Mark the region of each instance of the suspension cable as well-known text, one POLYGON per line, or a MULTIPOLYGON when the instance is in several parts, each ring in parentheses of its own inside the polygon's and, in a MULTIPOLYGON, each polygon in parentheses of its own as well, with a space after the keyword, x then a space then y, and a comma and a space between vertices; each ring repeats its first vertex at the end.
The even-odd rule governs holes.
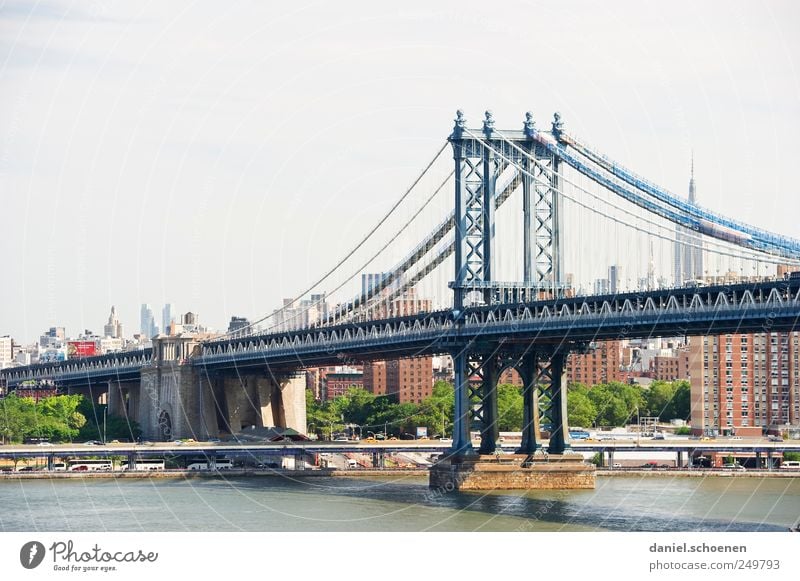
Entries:
MULTIPOLYGON (((334 266, 316 281, 298 295, 289 303, 242 328, 225 334, 215 339, 223 339, 234 334, 239 334, 251 329, 271 317, 283 312, 330 277, 336 271, 366 243, 373 235, 388 219, 410 194, 439 158, 449 144, 446 140, 445 142, 432 159, 404 193, 392 206, 376 225, 363 237, 361 241, 334 266)), ((426 206, 433 196, 425 202, 426 206)))
MULTIPOLYGON (((538 183, 552 189, 571 201, 584 208, 615 222, 627 226, 640 232, 655 236, 664 240, 683 244, 689 247, 704 249, 704 245, 687 243, 665 235, 656 233, 638 226, 625 222, 620 219, 598 209, 592 207, 548 183, 544 182, 526 169, 518 165, 511 159, 495 148, 488 142, 465 127, 464 132, 468 134, 507 162, 514 164, 518 171, 528 176, 538 183)), ((558 174, 563 180, 600 203, 608 205, 636 219, 650 224, 660 229, 667 229, 667 226, 646 218, 637 216, 630 211, 607 200, 601 198, 595 194, 562 175, 558 174)), ((737 254, 724 250, 728 247, 719 247, 722 249, 712 251, 716 254, 753 261, 757 260, 773 264, 800 263, 800 259, 788 258, 778 259, 768 255, 764 257, 754 253, 750 255, 744 254, 737 254)), ((509 140, 498 131, 493 130, 502 140, 518 151, 545 172, 553 175, 554 171, 509 140)), ((715 246, 721 246, 713 239, 708 241, 715 246)))

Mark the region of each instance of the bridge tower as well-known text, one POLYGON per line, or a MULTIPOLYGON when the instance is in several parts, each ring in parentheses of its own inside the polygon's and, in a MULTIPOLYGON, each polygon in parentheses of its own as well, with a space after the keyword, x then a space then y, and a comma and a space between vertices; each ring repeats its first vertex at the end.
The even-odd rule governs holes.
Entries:
MULTIPOLYGON (((482 130, 468 130, 463 112, 458 110, 450 139, 455 160, 455 277, 451 284, 454 294, 454 320, 462 329, 465 324, 464 309, 473 306, 562 297, 565 291, 561 240, 563 213, 559 194, 559 158, 545 148, 539 139, 531 113, 527 113, 522 130, 498 132, 491 111, 486 111, 482 130), (492 269, 495 228, 494 212, 498 195, 508 195, 520 184, 523 198, 523 281, 501 282, 494 278, 492 269), (498 179, 505 173, 512 181, 498 193, 498 179)), ((464 456, 475 455, 470 436, 470 428, 474 420, 480 425, 481 444, 477 454, 495 454, 498 439, 497 382, 504 368, 514 367, 523 379, 524 413, 524 432, 519 454, 533 455, 542 445, 538 443, 540 424, 550 427, 549 454, 562 454, 569 448, 564 373, 567 358, 574 345, 517 343, 501 340, 477 342, 466 339, 451 346, 455 376, 455 416, 453 454, 464 456)), ((559 139, 564 125, 556 112, 552 126, 553 137, 559 139)))

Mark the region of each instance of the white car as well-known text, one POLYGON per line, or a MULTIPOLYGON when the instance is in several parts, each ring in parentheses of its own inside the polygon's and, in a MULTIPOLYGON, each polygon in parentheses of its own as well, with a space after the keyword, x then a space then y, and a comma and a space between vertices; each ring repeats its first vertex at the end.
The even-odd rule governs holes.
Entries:
POLYGON ((742 471, 740 472, 746 471, 745 467, 739 464, 726 464, 722 466, 723 470, 725 470, 742 471))

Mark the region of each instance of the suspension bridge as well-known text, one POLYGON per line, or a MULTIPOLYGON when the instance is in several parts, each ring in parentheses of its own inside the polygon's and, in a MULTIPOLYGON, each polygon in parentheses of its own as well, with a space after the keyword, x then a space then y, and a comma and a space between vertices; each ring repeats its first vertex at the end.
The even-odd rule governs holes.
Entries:
POLYGON ((778 270, 800 270, 800 241, 704 208, 634 173, 567 132, 557 112, 546 131, 538 129, 530 112, 517 130, 499 130, 488 110, 480 128, 471 128, 460 110, 448 139, 403 194, 339 262, 277 310, 232 333, 205 342, 185 336, 154 338, 151 349, 2 370, 9 387, 31 380, 47 379, 73 390, 108 393, 109 407, 135 418, 151 437, 210 437, 245 420, 262 425, 286 425, 305 431, 302 370, 310 367, 443 354, 453 358, 455 381, 455 416, 452 457, 495 453, 498 438, 496 382, 504 369, 515 368, 523 381, 524 429, 519 454, 531 455, 541 449, 540 424, 552 426, 546 452, 559 456, 569 449, 564 371, 569 354, 588 351, 599 340, 798 330, 800 313, 800 278, 777 275, 778 270), (474 451, 469 429, 479 424, 482 443, 474 451), (683 256, 692 256, 691 264, 676 268, 683 256), (610 266, 615 274, 614 280, 602 279, 610 266), (620 271, 635 275, 624 280, 620 271))

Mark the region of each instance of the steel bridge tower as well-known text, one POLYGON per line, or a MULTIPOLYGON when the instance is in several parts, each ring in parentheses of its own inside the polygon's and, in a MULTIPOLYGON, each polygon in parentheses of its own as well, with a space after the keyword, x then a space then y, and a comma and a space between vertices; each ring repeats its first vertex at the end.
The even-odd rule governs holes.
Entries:
MULTIPOLYGON (((561 244, 563 212, 559 188, 559 158, 540 143, 531 113, 527 113, 522 130, 500 132, 495 130, 492 112, 486 112, 482 130, 468 130, 463 112, 459 109, 450 138, 455 162, 455 278, 451 284, 454 294, 454 319, 457 326, 465 326, 464 308, 475 305, 526 301, 564 296, 565 289, 563 270, 563 249, 561 244), (493 276, 494 212, 498 178, 511 167, 514 177, 506 192, 522 185, 523 207, 523 282, 499 282, 493 276)), ((484 341, 464 340, 451 346, 455 375, 455 415, 453 452, 457 455, 475 455, 469 432, 473 421, 479 423, 481 434, 480 454, 494 454, 498 437, 497 382, 504 369, 515 367, 523 381, 524 421, 522 445, 516 453, 533 455, 539 447, 539 426, 546 425, 551 433, 547 453, 562 454, 569 446, 564 373, 568 354, 579 346, 563 343, 530 343, 502 340, 484 341)), ((556 112, 552 126, 552 135, 558 140, 562 130, 560 115, 556 112)))

